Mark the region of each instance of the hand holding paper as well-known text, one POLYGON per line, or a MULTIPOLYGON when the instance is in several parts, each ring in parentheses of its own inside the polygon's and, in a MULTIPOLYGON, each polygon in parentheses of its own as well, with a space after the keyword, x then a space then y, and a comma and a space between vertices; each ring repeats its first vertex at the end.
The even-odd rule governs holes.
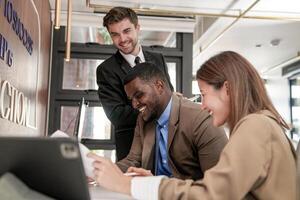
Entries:
MULTIPOLYGON (((94 160, 91 158, 87 157, 87 155, 90 151, 86 146, 80 143, 79 144, 80 153, 81 155, 85 172, 86 176, 93 178, 93 168, 92 164, 94 160)), ((50 136, 53 137, 70 137, 69 135, 59 130, 57 130, 50 136)))

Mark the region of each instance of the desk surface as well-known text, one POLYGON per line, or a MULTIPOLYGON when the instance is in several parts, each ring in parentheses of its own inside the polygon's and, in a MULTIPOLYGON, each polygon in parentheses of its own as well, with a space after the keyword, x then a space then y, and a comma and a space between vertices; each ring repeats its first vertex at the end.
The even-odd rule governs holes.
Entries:
POLYGON ((113 192, 105 189, 99 186, 90 186, 89 188, 91 199, 92 200, 110 200, 133 200, 133 198, 127 195, 126 195, 119 193, 113 192))

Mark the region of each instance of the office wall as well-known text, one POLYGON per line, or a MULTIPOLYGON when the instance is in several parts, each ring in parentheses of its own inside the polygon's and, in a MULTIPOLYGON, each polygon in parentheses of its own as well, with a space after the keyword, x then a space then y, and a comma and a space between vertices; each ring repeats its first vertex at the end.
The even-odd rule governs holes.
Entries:
POLYGON ((48 83, 49 65, 50 49, 51 31, 50 6, 48 0, 0 0, 0 94, 0 136, 40 136, 45 135, 46 131, 47 104, 48 94, 48 83))

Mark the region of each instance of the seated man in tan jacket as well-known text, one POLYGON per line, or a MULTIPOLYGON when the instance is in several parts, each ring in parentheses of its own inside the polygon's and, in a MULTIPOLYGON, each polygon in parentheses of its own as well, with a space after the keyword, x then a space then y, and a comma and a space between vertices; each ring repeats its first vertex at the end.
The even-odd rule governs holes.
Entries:
POLYGON ((141 167, 149 170, 156 175, 165 175, 169 177, 176 177, 182 179, 192 179, 196 180, 202 178, 205 171, 212 167, 218 162, 220 153, 228 140, 223 129, 214 127, 212 123, 211 117, 207 111, 201 110, 199 105, 172 93, 165 76, 157 67, 150 63, 140 63, 129 72, 124 80, 124 85, 127 96, 132 102, 133 107, 140 111, 137 121, 133 142, 130 152, 126 158, 116 163, 123 172, 127 171, 129 167, 131 172, 137 172, 139 170, 131 167, 141 167))

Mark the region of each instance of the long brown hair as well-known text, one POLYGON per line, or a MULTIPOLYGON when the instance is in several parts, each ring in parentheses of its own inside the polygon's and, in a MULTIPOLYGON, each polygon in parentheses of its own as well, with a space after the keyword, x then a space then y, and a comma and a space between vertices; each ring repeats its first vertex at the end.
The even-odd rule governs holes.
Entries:
POLYGON ((268 110, 274 114, 279 124, 288 130, 290 128, 277 111, 268 96, 263 81, 256 70, 250 62, 242 56, 235 52, 227 51, 212 57, 203 64, 197 72, 196 78, 206 82, 210 85, 214 86, 215 89, 220 89, 226 80, 228 82, 230 103, 230 113, 227 121, 229 126, 230 131, 232 131, 234 127, 240 119, 251 113, 255 113, 261 110, 268 110))

